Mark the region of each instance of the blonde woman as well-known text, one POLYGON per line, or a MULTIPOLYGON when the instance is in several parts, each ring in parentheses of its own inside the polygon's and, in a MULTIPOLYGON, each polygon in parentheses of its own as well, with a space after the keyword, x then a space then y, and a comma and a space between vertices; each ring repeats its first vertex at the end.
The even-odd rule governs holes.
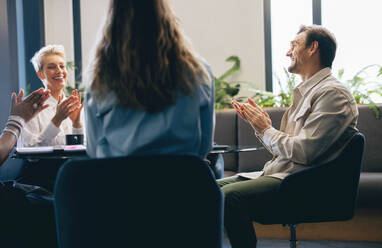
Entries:
POLYGON ((96 48, 94 62, 90 69, 89 86, 85 98, 87 137, 87 151, 90 157, 101 157, 154 154, 187 154, 205 158, 211 148, 214 124, 214 86, 213 77, 209 67, 199 59, 186 43, 178 22, 169 5, 169 1, 163 0, 140 1, 136 0, 111 0, 109 10, 102 37, 96 48))
POLYGON ((36 71, 37 75, 43 83, 45 87, 51 91, 51 97, 47 99, 46 103, 50 106, 44 110, 35 118, 25 125, 19 141, 19 146, 31 147, 32 146, 44 146, 65 145, 65 134, 83 134, 83 124, 81 116, 81 111, 83 107, 83 102, 81 105, 81 94, 75 90, 70 97, 65 98, 64 89, 67 84, 67 80, 66 57, 63 45, 47 45, 39 50, 33 57, 31 61, 36 71))

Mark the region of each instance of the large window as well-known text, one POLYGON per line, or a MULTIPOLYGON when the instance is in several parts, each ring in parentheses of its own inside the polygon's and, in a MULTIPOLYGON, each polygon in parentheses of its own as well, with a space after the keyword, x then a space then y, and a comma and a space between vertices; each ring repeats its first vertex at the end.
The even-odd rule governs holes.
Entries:
MULTIPOLYGON (((382 21, 382 16, 380 12, 382 8, 382 1, 372 0, 365 0, 361 1, 357 0, 314 0, 310 1, 304 0, 271 0, 271 6, 272 64, 272 82, 273 92, 278 93, 280 90, 278 79, 285 85, 286 80, 283 68, 287 68, 290 63, 289 57, 284 56, 289 47, 289 42, 295 35, 298 29, 301 24, 309 25, 313 23, 312 13, 317 13, 319 22, 333 32, 336 37, 338 44, 338 50, 333 65, 333 74, 337 76, 339 71, 343 68, 344 72, 341 80, 345 81, 350 79, 363 68, 373 64, 382 65, 382 32, 380 32, 380 28, 382 21)), ((360 75, 363 77, 367 77, 369 81, 377 80, 379 66, 372 66, 360 75)), ((382 102, 380 98, 374 96, 374 100, 382 102)))
POLYGON ((271 32, 272 40, 272 50, 273 92, 278 93, 280 92, 280 87, 278 81, 282 83, 286 83, 286 75, 283 68, 287 69, 290 63, 290 58, 286 56, 286 54, 290 47, 290 41, 293 40, 301 24, 307 25, 311 25, 313 20, 312 15, 312 1, 302 0, 271 0, 271 16, 272 34, 271 32))
MULTIPOLYGON (((322 24, 335 34, 338 44, 338 50, 333 65, 333 72, 336 75, 340 69, 344 69, 343 80, 347 80, 353 78, 361 69, 374 64, 382 64, 382 36, 381 29, 382 17, 381 13, 382 5, 382 1, 370 0, 365 0, 361 1, 355 0, 322 0, 322 24)), ((363 73, 359 75, 368 78, 368 80, 377 80, 376 76, 378 68, 377 66, 371 66, 363 73)), ((380 98, 374 95, 373 100, 381 102, 380 98)))

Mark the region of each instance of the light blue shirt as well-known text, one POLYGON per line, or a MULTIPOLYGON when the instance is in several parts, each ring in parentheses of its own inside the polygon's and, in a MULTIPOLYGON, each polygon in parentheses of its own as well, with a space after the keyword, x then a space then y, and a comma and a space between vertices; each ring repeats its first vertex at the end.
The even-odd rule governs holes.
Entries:
POLYGON ((85 107, 87 142, 87 152, 90 157, 97 158, 136 155, 170 154, 194 155, 204 159, 212 147, 215 120, 214 119, 214 80, 210 68, 206 67, 209 74, 210 82, 207 83, 197 84, 195 93, 191 96, 186 96, 180 92, 176 104, 166 107, 163 111, 156 113, 150 113, 143 111, 128 109, 118 105, 114 93, 109 93, 106 98, 101 101, 98 100, 93 92, 87 90, 85 97, 85 107))

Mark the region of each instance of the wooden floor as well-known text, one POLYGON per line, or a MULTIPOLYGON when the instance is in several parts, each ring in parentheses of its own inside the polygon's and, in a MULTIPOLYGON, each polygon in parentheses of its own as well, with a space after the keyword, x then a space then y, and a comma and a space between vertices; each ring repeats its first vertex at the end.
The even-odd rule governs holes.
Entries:
MULTIPOLYGON (((297 225, 297 239, 302 240, 332 240, 357 241, 382 242, 382 211, 379 209, 362 209, 357 211, 353 219, 348 221, 342 222, 309 223, 297 225)), ((281 225, 263 225, 256 223, 254 223, 255 228, 258 238, 266 238, 289 239, 289 228, 281 225)))
MULTIPOLYGON (((297 243, 297 248, 382 248, 382 243, 372 242, 350 241, 344 241, 322 240, 302 240, 297 243)), ((259 239, 257 244, 257 248, 289 248, 289 240, 273 239, 259 239)), ((222 248, 231 248, 229 242, 226 238, 222 248)))

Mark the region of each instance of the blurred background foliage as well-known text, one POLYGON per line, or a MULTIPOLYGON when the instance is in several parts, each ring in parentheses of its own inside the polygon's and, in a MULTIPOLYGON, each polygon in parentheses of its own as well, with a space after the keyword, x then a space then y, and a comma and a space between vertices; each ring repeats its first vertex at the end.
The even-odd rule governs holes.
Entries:
MULTIPOLYGON (((297 84, 297 76, 288 72, 286 68, 284 68, 285 77, 283 82, 278 75, 275 75, 280 89, 280 93, 275 93, 258 89, 253 83, 243 81, 233 80, 233 76, 239 74, 241 63, 239 56, 230 56, 225 60, 234 64, 230 68, 220 76, 215 78, 215 109, 232 108, 231 101, 236 100, 239 102, 246 102, 248 97, 254 100, 260 107, 287 107, 291 105, 293 100, 293 90, 297 84)), ((366 104, 374 113, 377 119, 380 119, 381 111, 374 99, 382 99, 382 66, 376 64, 372 64, 364 67, 355 74, 351 79, 343 80, 344 69, 339 70, 337 78, 347 86, 358 104, 366 104)))

